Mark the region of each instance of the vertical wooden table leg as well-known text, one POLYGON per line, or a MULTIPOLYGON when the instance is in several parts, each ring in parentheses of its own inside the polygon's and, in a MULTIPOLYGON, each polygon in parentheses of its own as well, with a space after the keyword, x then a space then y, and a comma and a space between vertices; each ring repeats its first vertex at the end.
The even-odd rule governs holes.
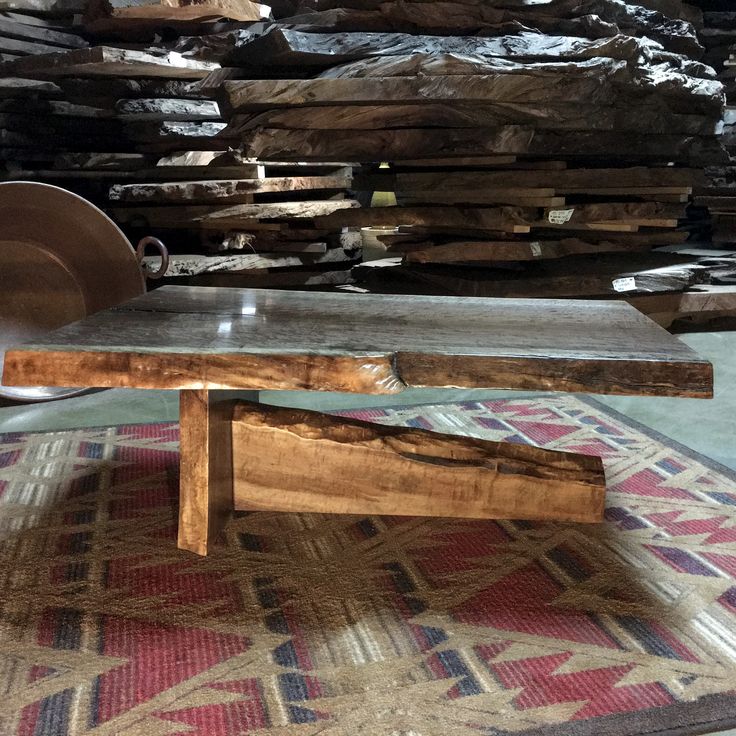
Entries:
POLYGON ((217 392, 202 390, 180 390, 180 502, 178 536, 178 547, 205 556, 213 545, 222 539, 226 520, 233 507, 232 419, 234 401, 216 401, 217 392))

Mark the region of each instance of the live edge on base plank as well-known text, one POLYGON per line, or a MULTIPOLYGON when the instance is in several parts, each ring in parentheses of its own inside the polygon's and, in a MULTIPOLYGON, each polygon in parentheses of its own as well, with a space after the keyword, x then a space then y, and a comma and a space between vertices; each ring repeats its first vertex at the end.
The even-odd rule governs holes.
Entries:
POLYGON ((308 411, 238 403, 232 422, 233 446, 244 449, 234 459, 234 504, 236 509, 328 513, 565 520, 583 522, 601 522, 604 505, 605 481, 601 459, 595 457, 401 427, 390 427, 308 411))
POLYGON ((345 513, 600 521, 604 508, 605 482, 600 458, 405 428, 390 428, 314 413, 217 400, 218 389, 326 390, 391 395, 410 387, 531 389, 706 398, 712 396, 712 365, 625 302, 364 295, 195 287, 165 287, 52 332, 37 342, 8 350, 4 360, 4 384, 180 389, 181 459, 179 547, 203 555, 222 537, 225 519, 232 508, 345 513))

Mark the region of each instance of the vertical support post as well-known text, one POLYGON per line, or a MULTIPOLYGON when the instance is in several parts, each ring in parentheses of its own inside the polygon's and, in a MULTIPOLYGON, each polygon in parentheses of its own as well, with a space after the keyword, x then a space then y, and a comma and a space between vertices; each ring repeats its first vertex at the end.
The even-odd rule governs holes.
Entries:
POLYGON ((233 505, 232 415, 235 401, 216 401, 217 392, 211 392, 207 389, 180 390, 180 501, 178 535, 178 547, 202 555, 207 555, 214 544, 223 539, 225 523, 233 505))

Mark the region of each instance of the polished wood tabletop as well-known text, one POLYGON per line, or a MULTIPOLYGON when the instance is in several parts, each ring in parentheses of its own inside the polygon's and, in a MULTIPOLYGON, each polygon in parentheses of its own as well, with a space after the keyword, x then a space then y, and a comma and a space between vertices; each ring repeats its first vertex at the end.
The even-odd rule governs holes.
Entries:
POLYGON ((276 389, 326 390, 378 394, 397 393, 409 386, 575 391, 618 394, 706 397, 712 396, 712 365, 625 302, 602 301, 399 296, 223 288, 167 286, 52 332, 36 342, 11 349, 6 355, 3 382, 7 385, 34 385, 184 389, 276 389))

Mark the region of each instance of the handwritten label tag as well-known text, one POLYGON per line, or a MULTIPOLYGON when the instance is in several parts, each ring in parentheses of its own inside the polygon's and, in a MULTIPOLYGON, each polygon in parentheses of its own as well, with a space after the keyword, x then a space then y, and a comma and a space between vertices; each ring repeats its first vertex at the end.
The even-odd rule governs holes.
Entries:
POLYGON ((637 289, 636 282, 634 277, 624 277, 612 281, 612 286, 616 292, 625 292, 635 290, 637 289))
POLYGON ((542 255, 542 249, 540 243, 535 241, 530 243, 531 252, 533 256, 538 257, 542 255))
POLYGON ((549 212, 548 217, 549 222, 553 224, 563 224, 567 223, 571 219, 574 212, 574 208, 569 209, 559 210, 553 210, 549 212))

